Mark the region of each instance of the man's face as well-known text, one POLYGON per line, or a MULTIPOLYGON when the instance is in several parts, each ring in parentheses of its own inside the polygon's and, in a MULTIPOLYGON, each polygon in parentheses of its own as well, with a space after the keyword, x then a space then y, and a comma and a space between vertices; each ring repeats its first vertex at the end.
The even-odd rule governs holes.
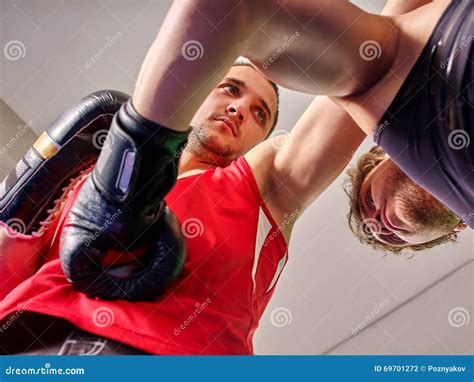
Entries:
POLYGON ((370 172, 362 184, 359 195, 361 215, 370 230, 375 238, 390 245, 402 247, 411 244, 421 244, 442 237, 453 230, 453 215, 431 195, 407 177, 388 156, 370 172))
POLYGON ((199 156, 204 157, 215 165, 224 166, 247 152, 253 147, 264 140, 271 128, 276 117, 277 103, 276 93, 272 86, 264 76, 252 68, 245 66, 233 66, 225 77, 209 95, 196 113, 191 123, 193 129, 188 144, 189 150, 199 156))

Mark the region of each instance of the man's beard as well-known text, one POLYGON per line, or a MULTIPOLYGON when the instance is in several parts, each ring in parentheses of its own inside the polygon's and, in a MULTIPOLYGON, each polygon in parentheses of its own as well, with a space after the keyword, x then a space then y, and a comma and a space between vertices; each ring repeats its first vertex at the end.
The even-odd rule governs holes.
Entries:
POLYGON ((418 230, 429 230, 434 231, 452 229, 458 223, 458 218, 453 213, 430 194, 414 182, 397 167, 399 166, 394 165, 394 170, 390 175, 386 185, 394 191, 394 200, 397 204, 400 210, 401 217, 416 228, 418 230))
POLYGON ((216 136, 212 134, 210 128, 207 123, 202 123, 192 127, 192 130, 188 139, 186 149, 194 155, 207 162, 219 167, 224 167, 230 164, 235 159, 238 157, 229 145, 222 145, 216 136))

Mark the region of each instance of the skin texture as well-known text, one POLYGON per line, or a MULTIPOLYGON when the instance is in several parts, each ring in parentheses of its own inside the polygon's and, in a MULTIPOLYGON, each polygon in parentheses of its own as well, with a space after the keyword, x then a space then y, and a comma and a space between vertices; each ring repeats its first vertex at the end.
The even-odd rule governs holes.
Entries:
POLYGON ((388 156, 372 170, 362 184, 359 198, 361 205, 361 215, 368 225, 375 237, 379 240, 398 247, 402 247, 408 244, 421 244, 438 238, 447 234, 452 231, 452 226, 442 224, 448 211, 437 200, 406 176, 388 156))
POLYGON ((269 0, 228 0, 219 2, 219 6, 215 6, 215 0, 180 0, 173 3, 165 20, 143 63, 133 96, 134 105, 138 112, 147 118, 177 130, 185 130, 201 103, 229 69, 239 54, 249 57, 257 67, 263 68, 266 62, 284 43, 291 36, 298 32, 298 36, 265 72, 269 78, 292 89, 317 94, 345 96, 367 89, 385 74, 395 57, 398 32, 390 18, 367 13, 345 0, 314 1, 310 0, 283 1, 269 0), (360 45, 369 40, 376 40, 381 46, 380 58, 376 62, 362 59, 359 50, 360 45), (183 52, 190 43, 197 47, 198 58, 190 60, 183 52))
POLYGON ((187 148, 182 155, 180 165, 181 172, 198 167, 202 169, 218 166, 224 166, 236 159, 264 140, 271 128, 275 119, 277 105, 276 94, 272 86, 264 76, 257 71, 247 66, 236 66, 231 68, 223 80, 219 82, 202 104, 191 121, 193 129, 189 139, 187 148), (223 122, 215 119, 225 119, 234 125, 234 131, 223 122))

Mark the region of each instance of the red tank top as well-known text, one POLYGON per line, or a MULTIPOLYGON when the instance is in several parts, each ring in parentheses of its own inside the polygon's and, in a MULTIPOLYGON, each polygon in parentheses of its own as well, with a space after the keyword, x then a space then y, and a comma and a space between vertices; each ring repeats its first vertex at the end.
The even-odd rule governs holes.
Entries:
MULTIPOLYGON (((33 276, 22 283, 7 295, 1 305, 0 316, 3 321, 19 310, 26 310, 67 319, 84 330, 121 342, 153 354, 253 354, 252 339, 261 317, 272 295, 288 256, 286 243, 282 233, 270 215, 262 199, 251 170, 243 156, 224 168, 217 168, 180 179, 166 198, 167 204, 181 222, 188 246, 188 254, 182 274, 171 286, 164 295, 150 302, 106 301, 92 299, 73 289, 63 274, 58 256, 58 234, 54 237, 49 254, 49 261, 33 276)), ((77 192, 68 200, 70 205, 77 192)), ((60 223, 57 233, 62 229, 60 223)))

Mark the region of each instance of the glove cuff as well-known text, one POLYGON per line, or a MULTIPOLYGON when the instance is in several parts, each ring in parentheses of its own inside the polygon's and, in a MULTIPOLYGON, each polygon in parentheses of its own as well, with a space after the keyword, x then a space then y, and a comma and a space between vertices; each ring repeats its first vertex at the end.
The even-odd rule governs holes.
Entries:
POLYGON ((133 107, 129 99, 115 115, 101 153, 92 174, 92 179, 99 190, 107 199, 124 203, 129 207, 137 212, 148 216, 155 215, 159 212, 160 203, 164 197, 172 188, 176 182, 178 171, 178 163, 191 129, 184 132, 175 131, 142 117, 133 107))

